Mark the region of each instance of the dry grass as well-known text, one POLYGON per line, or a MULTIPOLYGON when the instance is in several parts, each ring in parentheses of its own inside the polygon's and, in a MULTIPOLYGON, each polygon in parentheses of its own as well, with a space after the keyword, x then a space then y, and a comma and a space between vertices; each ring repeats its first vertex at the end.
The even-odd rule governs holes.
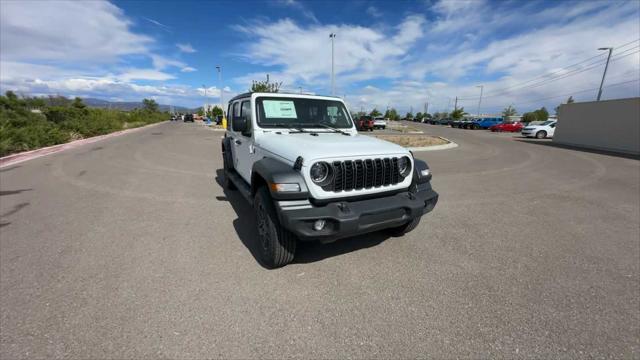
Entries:
POLYGON ((447 141, 441 138, 433 136, 425 135, 378 135, 374 137, 384 140, 389 141, 404 147, 423 147, 428 146, 443 145, 448 143, 447 141))
POLYGON ((388 123, 387 128, 393 130, 398 131, 403 133, 420 131, 419 129, 409 126, 400 124, 396 124, 389 122, 388 123))

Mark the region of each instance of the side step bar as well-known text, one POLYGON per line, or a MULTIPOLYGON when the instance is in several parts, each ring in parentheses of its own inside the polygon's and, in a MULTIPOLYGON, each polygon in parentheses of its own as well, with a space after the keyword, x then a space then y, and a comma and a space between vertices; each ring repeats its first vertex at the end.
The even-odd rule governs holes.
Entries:
POLYGON ((248 201, 253 205, 253 199, 250 186, 244 180, 234 169, 230 169, 229 171, 225 173, 237 188, 237 189, 242 195, 248 201))

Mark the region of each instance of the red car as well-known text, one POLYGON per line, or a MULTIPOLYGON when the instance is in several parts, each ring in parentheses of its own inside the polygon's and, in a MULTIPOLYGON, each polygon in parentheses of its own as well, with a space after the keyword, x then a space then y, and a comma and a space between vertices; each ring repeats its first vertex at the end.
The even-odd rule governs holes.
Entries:
POLYGON ((524 126, 521 122, 516 122, 512 123, 502 123, 494 125, 489 128, 492 132, 520 132, 524 126))
POLYGON ((362 131, 373 131, 374 127, 374 121, 372 116, 361 116, 356 122, 356 124, 357 130, 362 131))

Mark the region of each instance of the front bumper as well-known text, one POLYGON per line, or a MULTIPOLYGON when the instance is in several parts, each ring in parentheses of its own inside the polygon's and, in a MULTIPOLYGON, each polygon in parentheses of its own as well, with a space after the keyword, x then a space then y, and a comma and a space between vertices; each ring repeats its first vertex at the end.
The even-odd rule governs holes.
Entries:
POLYGON ((324 242, 330 242, 342 238, 402 225, 433 210, 438 200, 438 195, 428 183, 418 185, 418 191, 414 194, 403 192, 392 195, 364 200, 346 201, 337 201, 321 206, 316 206, 307 200, 285 201, 276 201, 275 206, 282 226, 297 235, 300 240, 318 240, 324 242), (313 227, 315 220, 324 219, 326 224, 322 230, 316 231, 313 227))

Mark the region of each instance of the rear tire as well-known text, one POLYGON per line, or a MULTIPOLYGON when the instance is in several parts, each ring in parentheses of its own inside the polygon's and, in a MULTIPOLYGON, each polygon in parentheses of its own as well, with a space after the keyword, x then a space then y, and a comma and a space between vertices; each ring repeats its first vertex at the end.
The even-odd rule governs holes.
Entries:
POLYGON ((546 131, 542 130, 543 131, 538 131, 535 135, 536 138, 538 139, 542 139, 546 138, 547 134, 546 131))
POLYGON ((258 228, 259 249, 262 261, 265 266, 272 269, 284 266, 291 262, 294 257, 296 248, 297 240, 294 234, 283 228, 279 222, 271 197, 269 190, 265 186, 261 186, 256 193, 254 199, 254 209, 256 216, 256 221, 258 228))

